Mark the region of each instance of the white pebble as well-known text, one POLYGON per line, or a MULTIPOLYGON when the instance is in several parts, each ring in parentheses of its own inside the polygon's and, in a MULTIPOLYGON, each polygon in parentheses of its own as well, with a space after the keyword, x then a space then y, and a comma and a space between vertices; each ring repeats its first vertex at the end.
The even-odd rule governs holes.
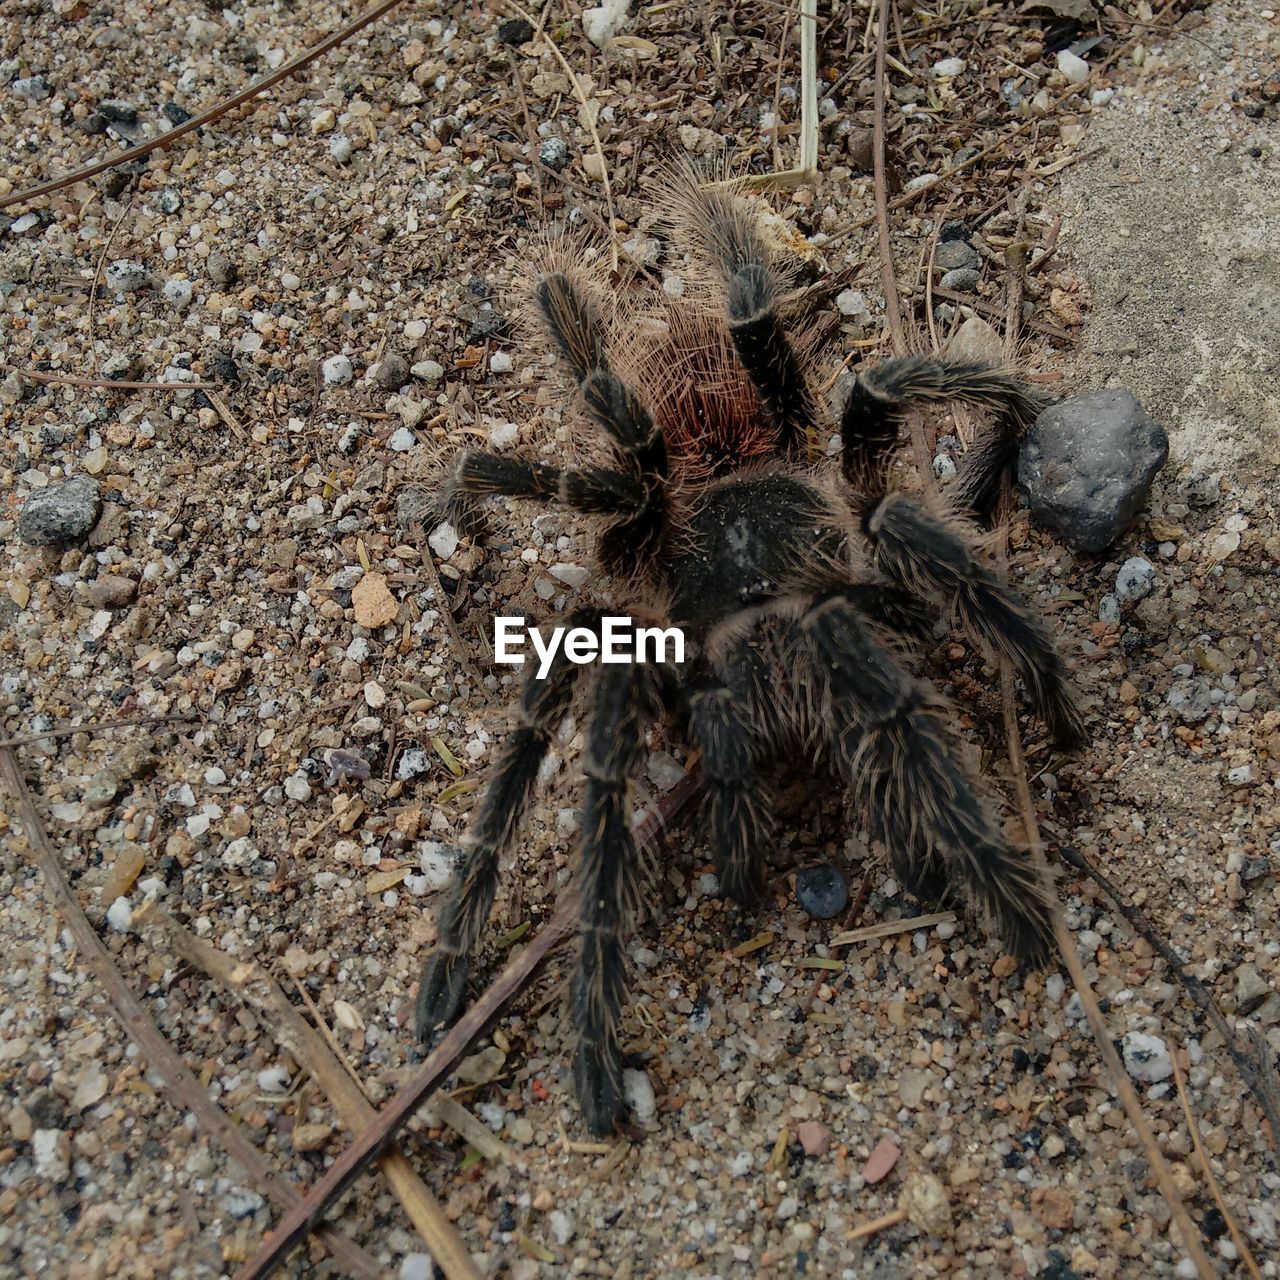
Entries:
POLYGON ((626 1069, 623 1073, 623 1094, 635 1120, 642 1124, 655 1117, 657 1109, 656 1099, 653 1087, 646 1073, 635 1069, 626 1069))
POLYGON ((416 378, 431 383, 439 381, 444 375, 445 369, 435 360, 424 360, 412 364, 410 372, 416 378))
POLYGON ((651 754, 647 764, 647 774, 659 791, 664 792, 671 790, 684 778, 684 768, 669 752, 659 751, 651 754))
POLYGON ((841 315, 853 318, 869 317, 870 313, 865 295, 860 291, 852 289, 846 289, 836 296, 835 300, 837 308, 841 315))
POLYGON ((345 355, 339 354, 326 359, 322 366, 322 374, 324 382, 330 386, 338 386, 345 385, 351 381, 354 372, 351 360, 345 355))
POLYGON ((192 299, 193 289, 190 281, 181 279, 174 279, 166 282, 163 287, 163 295, 168 302, 176 308, 181 309, 189 305, 192 299))
POLYGON ((311 787, 309 781, 304 773, 298 772, 289 777, 284 784, 284 792, 290 799, 300 802, 304 802, 310 799, 311 793, 311 787))
POLYGON ((549 1224, 551 1233, 557 1244, 562 1246, 567 1245, 576 1233, 576 1223, 572 1214, 562 1210, 553 1210, 549 1216, 549 1224))
POLYGON ((295 291, 300 287, 301 283, 300 277, 292 272, 286 271, 281 274, 280 281, 283 288, 288 291, 295 291))
POLYGON ((1117 575, 1115 593, 1118 600, 1122 602, 1129 602, 1143 599, 1154 589, 1157 578, 1155 567, 1143 557, 1132 557, 1122 565, 1117 575))
POLYGON ((329 146, 331 156, 337 163, 344 164, 349 162, 352 156, 353 148, 351 141, 343 135, 337 134, 331 138, 329 146))
POLYGON ((413 431, 406 427, 401 427, 394 432, 388 442, 390 449, 397 452, 406 452, 412 449, 417 443, 417 438, 413 431))
POLYGON ((260 1070, 256 1076, 257 1087, 263 1092, 268 1093, 284 1092, 288 1088, 290 1079, 288 1071, 279 1065, 260 1070))
POLYGON ((1065 994, 1065 981, 1061 974, 1050 974, 1045 983, 1045 992, 1048 999, 1055 1003, 1060 1002, 1065 994))
POLYGON ((457 532, 448 521, 439 524, 428 537, 428 542, 431 549, 440 559, 447 560, 453 555, 458 546, 459 540, 457 532))
POLYGON ((1136 1031, 1127 1033, 1123 1038, 1121 1047, 1126 1068, 1134 1079, 1145 1083, 1156 1084, 1169 1078, 1174 1073, 1170 1052, 1164 1040, 1159 1037, 1136 1031))
POLYGON ((576 589, 584 585, 590 577, 590 570, 584 567, 565 563, 558 563, 551 566, 549 570, 551 576, 571 587, 576 589))
POLYGON ((589 40, 599 48, 603 48, 627 23, 630 0, 606 0, 601 6, 582 10, 582 20, 584 32, 589 40))
POLYGON ((940 60, 934 64, 932 69, 935 76, 946 78, 958 76, 964 72, 967 65, 964 59, 952 57, 940 60))
POLYGON ((430 1254, 419 1252, 406 1254, 402 1262, 399 1273, 399 1280, 431 1280, 434 1275, 434 1263, 430 1254))
POLYGON ((1094 90, 1091 94, 1090 99, 1091 105, 1098 107, 1104 106, 1110 103, 1114 96, 1114 89, 1108 88, 1094 90))
POLYGON ((508 422, 494 424, 489 431, 489 444, 496 449, 506 448, 516 443, 518 436, 518 426, 514 423, 508 422))
POLYGON ((1057 55, 1057 66, 1069 83, 1074 84, 1080 84, 1088 78, 1090 71, 1088 63, 1083 59, 1063 48, 1057 55))
POLYGON ((117 897, 108 909, 106 917, 108 925, 113 929, 119 932, 126 932, 131 928, 133 917, 132 907, 127 898, 123 897, 117 897))
POLYGON ((502 352, 495 352, 491 355, 489 363, 490 371, 494 373, 508 373, 512 371, 513 367, 512 357, 508 353, 502 352))

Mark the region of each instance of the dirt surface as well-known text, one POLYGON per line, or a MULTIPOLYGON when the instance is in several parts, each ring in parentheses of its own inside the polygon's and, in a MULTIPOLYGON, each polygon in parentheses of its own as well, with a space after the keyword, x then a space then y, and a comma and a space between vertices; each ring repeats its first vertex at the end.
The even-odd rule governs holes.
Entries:
MULTIPOLYGON (((0 359, 46 373, 218 382, 220 392, 102 391, 3 374, 3 726, 12 736, 139 715, 193 720, 23 744, 18 758, 77 895, 165 1035, 256 1146, 300 1184, 314 1180, 345 1141, 330 1108, 258 1018, 178 959, 146 911, 153 899, 230 955, 267 964, 292 996, 304 991, 376 1103, 413 1072, 409 1006, 434 930, 430 912, 504 720, 512 682, 488 663, 492 613, 572 608, 591 530, 560 512, 501 507, 485 547, 414 525, 439 458, 476 439, 557 457, 578 427, 548 352, 514 326, 523 262, 543 229, 599 232, 609 220, 589 120, 604 145, 627 287, 679 289, 684 264, 643 201, 661 159, 726 137, 750 169, 771 167, 775 122, 793 155, 798 59, 780 6, 686 13, 663 5, 639 12, 604 53, 586 42, 576 10, 549 23, 589 105, 544 43, 500 44, 493 12, 406 6, 269 97, 149 162, 135 187, 100 179, 0 216, 0 359), (17 535, 27 503, 71 474, 97 480, 91 530, 50 549, 17 535), (367 781, 331 767, 334 749, 366 758, 367 781)), ((1146 513, 1106 557, 1076 556, 1016 514, 1010 530, 1013 575, 1060 625, 1090 712, 1091 747, 1062 762, 1027 725, 1033 791, 1049 847, 1070 842, 1108 871, 1219 997, 1280 1048, 1277 615, 1275 238, 1277 18, 1230 2, 1181 18, 1140 7, 1109 20, 1090 84, 1017 135, 1038 90, 1067 91, 1038 19, 998 10, 903 16, 891 42, 890 157, 894 190, 1008 137, 978 168, 893 211, 898 274, 923 333, 923 270, 945 220, 964 219, 990 247, 972 303, 994 324, 1006 313, 1001 244, 1020 236, 1056 254, 1031 282, 1021 350, 1045 382, 1130 386, 1169 428, 1173 453, 1146 513), (1154 566, 1153 590, 1103 622, 1120 564, 1139 554, 1154 566), (969 61, 954 81, 931 70, 944 55, 969 61)), ((1185 1257, 1062 973, 1016 974, 975 921, 947 921, 830 949, 841 923, 812 920, 795 904, 795 868, 829 856, 871 873, 860 925, 899 923, 920 911, 845 827, 835 796, 802 774, 783 791, 784 833, 767 904, 745 919, 721 901, 697 830, 670 833, 635 945, 627 1043, 657 1109, 605 1152, 583 1151, 558 1003, 568 955, 561 950, 480 1042, 456 1096, 516 1153, 518 1164, 478 1160, 428 1113, 404 1142, 486 1275, 1185 1276, 1185 1257), (907 1195, 914 1217, 850 1242, 849 1232, 907 1195)), ((274 1215, 247 1179, 178 1107, 126 1038, 61 927, 10 809, 0 869, 0 1274, 222 1276, 257 1248, 274 1215)), ((127 9, 0 3, 0 197, 113 145, 90 117, 105 99, 134 104, 141 133, 234 91, 340 19, 333 5, 132 5, 127 9)), ((1236 1255, 1195 1160, 1166 1061, 1176 1053, 1218 1181, 1266 1276, 1277 1274, 1276 1169, 1259 1113, 1226 1054, 1144 943, 1095 889, 1059 869, 1063 900, 1114 1037, 1124 1043, 1152 1126, 1223 1275, 1236 1255)), ((872 92, 866 10, 821 20, 822 182, 772 202, 819 273, 844 270, 863 297, 830 314, 832 359, 887 347, 865 151, 872 92)), ((572 722, 476 964, 483 985, 550 912, 571 866, 580 739, 572 722)), ((431 1263, 392 1194, 369 1173, 332 1216, 390 1275, 429 1276, 431 1263)), ((992 671, 959 644, 931 672, 967 708, 972 758, 1008 792, 992 671)), ((655 741, 636 809, 658 801, 685 759, 678 744, 655 741)), ((290 1261, 292 1274, 335 1274, 317 1245, 290 1261)), ((941 341, 970 306, 949 300, 931 318, 941 341)))

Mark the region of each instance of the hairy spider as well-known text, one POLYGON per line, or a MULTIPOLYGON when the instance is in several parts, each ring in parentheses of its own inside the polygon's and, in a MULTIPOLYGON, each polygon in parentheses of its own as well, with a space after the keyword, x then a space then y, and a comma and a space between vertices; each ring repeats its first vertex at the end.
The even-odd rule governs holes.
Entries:
MULTIPOLYGON (((724 896, 748 904, 762 891, 774 824, 765 769, 783 750, 829 761, 904 885, 924 898, 959 889, 994 925, 1009 952, 1030 963, 1044 960, 1051 931, 1050 912, 1030 862, 1008 844, 949 740, 946 703, 909 668, 909 641, 925 638, 940 606, 987 649, 1008 659, 1059 747, 1078 745, 1084 727, 1047 629, 982 560, 975 530, 957 508, 890 489, 887 479, 903 410, 913 401, 959 399, 991 408, 999 424, 950 486, 964 508, 980 506, 1018 436, 1042 405, 1037 394, 1011 374, 985 365, 912 357, 888 360, 859 373, 839 415, 841 466, 810 462, 812 437, 824 422, 805 347, 787 331, 788 277, 753 205, 731 190, 686 184, 671 220, 706 269, 703 289, 651 302, 618 323, 606 323, 606 301, 579 266, 549 265, 533 289, 536 310, 576 381, 600 458, 597 465, 566 469, 523 458, 468 451, 457 459, 444 494, 453 521, 466 527, 482 494, 551 502, 599 518, 598 558, 616 591, 614 614, 635 611, 684 628, 688 660, 682 665, 602 665, 595 671, 584 745, 585 783, 577 873, 580 932, 570 1007, 577 1034, 574 1080, 588 1125, 596 1135, 609 1131, 622 1110, 620 1016, 625 997, 624 935, 640 898, 640 867, 629 824, 628 786, 642 767, 650 728, 672 711, 702 758, 708 833, 724 896)), ((578 667, 560 654, 546 675, 526 682, 515 729, 503 746, 470 825, 463 874, 439 914, 439 943, 426 962, 417 1003, 418 1033, 426 1040, 456 1016, 463 999, 470 954, 495 900, 499 859, 511 849, 554 732, 568 712, 578 667)), ((598 627, 601 610, 587 607, 574 616, 576 626, 598 627)))

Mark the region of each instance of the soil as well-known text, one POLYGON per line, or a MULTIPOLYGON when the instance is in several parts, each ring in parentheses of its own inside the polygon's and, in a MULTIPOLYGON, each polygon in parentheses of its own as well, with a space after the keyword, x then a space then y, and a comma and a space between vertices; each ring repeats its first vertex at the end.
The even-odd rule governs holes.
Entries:
MULTIPOLYGON (((488 661, 493 613, 573 608, 591 530, 559 512, 502 506, 483 545, 418 526, 442 457, 475 440, 559 457, 578 428, 549 354, 516 324, 525 259, 544 231, 605 235, 610 223, 588 119, 605 146, 623 265, 645 286, 678 289, 683 265, 644 200, 662 158, 729 136, 758 172, 793 152, 798 59, 781 6, 641 9, 603 54, 586 41, 576 9, 548 25, 590 106, 544 44, 501 45, 493 11, 405 6, 259 102, 148 161, 135 187, 100 178, 0 215, 0 352, 17 369, 89 376, 214 382, 221 391, 106 391, 2 374, 3 726, 11 736, 141 716, 186 718, 21 744, 17 756, 76 894, 161 1030, 254 1144, 299 1185, 316 1179, 346 1141, 330 1107, 260 1019, 177 958, 148 908, 156 901, 231 956, 266 964, 292 997, 303 990, 376 1104, 414 1072, 410 1009, 437 898, 515 685, 488 661), (16 530, 31 495, 82 473, 97 478, 103 506, 90 532, 54 549, 27 546, 16 530), (143 267, 140 288, 92 290, 104 265, 143 267), (368 780, 333 767, 333 750, 364 756, 368 780), (409 367, 385 386, 377 370, 394 353, 409 367)), ((1175 1055, 1224 1201, 1268 1277, 1277 1274, 1274 1141, 1227 1054, 1158 959, 1102 894, 1052 855, 1068 843, 1106 870, 1222 1003, 1280 1053, 1280 739, 1277 359, 1275 13, 1228 1, 1198 12, 1108 10, 1090 84, 987 160, 891 213, 899 281, 910 288, 949 218, 980 228, 992 251, 973 299, 934 310, 935 330, 1006 313, 1001 244, 1022 235, 1055 255, 1031 283, 1021 353, 1043 383, 1128 386, 1169 430, 1172 454, 1145 513, 1106 556, 1076 556, 1017 512, 1010 525, 1011 574, 1062 632, 1090 715, 1091 747, 1064 762, 1027 726, 1033 792, 1070 925, 1162 1148, 1222 1275, 1239 1263, 1193 1150, 1167 1063, 1175 1055), (1121 563, 1139 555, 1155 566, 1154 590, 1102 621, 1121 563)), ((602 1152, 584 1150, 559 1003, 569 955, 562 948, 478 1042, 454 1095, 518 1155, 517 1165, 479 1159, 428 1111, 403 1142, 487 1276, 1182 1276, 1192 1273, 1063 973, 1019 973, 966 917, 911 927, 920 909, 846 827, 836 796, 800 772, 783 789, 784 831, 766 904, 748 918, 721 901, 696 824, 669 831, 635 943, 626 1044, 657 1108, 602 1152), (814 920, 795 903, 797 869, 831 858, 868 886, 857 923, 899 929, 834 949, 843 922, 814 920), (912 1217, 849 1240, 904 1199, 912 1217)), ((230 1275, 272 1228, 273 1211, 139 1057, 57 918, 11 810, 0 859, 0 1274, 73 1276, 230 1275)), ((116 144, 91 117, 104 99, 135 104, 143 130, 226 96, 340 20, 333 5, 132 5, 127 12, 0 4, 0 198, 116 144)), ((890 154, 895 191, 1026 120, 1035 91, 1068 89, 1036 16, 992 10, 901 18, 891 41, 890 154), (951 84, 930 70, 944 55, 970 63, 951 84)), ((817 275, 844 271, 866 306, 827 311, 834 347, 866 357, 888 348, 865 149, 872 87, 863 10, 822 20, 822 181, 772 201, 817 275)), ((550 913, 571 867, 580 735, 571 722, 474 968, 482 987, 550 913)), ((424 1247, 385 1184, 368 1172, 330 1216, 392 1275, 430 1275, 424 1247)), ((957 644, 932 673, 966 708, 971 759, 1010 795, 992 670, 957 644)), ((658 803, 685 760, 679 744, 655 740, 636 810, 658 803)), ((338 1274, 315 1242, 289 1261, 291 1275, 338 1274)))

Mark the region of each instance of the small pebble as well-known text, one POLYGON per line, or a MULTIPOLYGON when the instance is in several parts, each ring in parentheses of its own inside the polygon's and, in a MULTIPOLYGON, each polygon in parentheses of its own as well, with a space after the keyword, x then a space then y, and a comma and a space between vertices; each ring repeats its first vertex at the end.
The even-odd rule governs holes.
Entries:
POLYGON ((113 292, 131 292, 143 288, 149 281, 149 273, 146 267, 140 263, 126 259, 119 259, 108 264, 103 273, 105 284, 113 292))
POLYGON ((111 904, 106 914, 107 923, 114 930, 118 932, 126 932, 132 927, 133 913, 131 905, 128 899, 124 897, 118 897, 111 904))
POLYGON ((1079 84, 1086 80, 1090 73, 1089 64, 1083 59, 1066 49, 1061 49, 1057 55, 1057 67, 1070 84, 1079 84))
POLYGON ((344 386, 352 380, 354 370, 351 360, 345 354, 339 354, 326 359, 322 366, 322 374, 325 384, 331 386, 344 386))
POLYGON ((904 1183, 898 1206, 905 1211, 913 1225, 927 1234, 946 1238, 952 1233, 952 1216, 948 1193, 941 1181, 932 1174, 920 1172, 909 1176, 904 1183))
POLYGON ((862 1172, 863 1181, 868 1185, 873 1185, 882 1181, 893 1169, 901 1154, 901 1149, 890 1137, 884 1137, 878 1143, 866 1161, 862 1172))
POLYGON ((417 438, 413 431, 406 427, 401 427, 395 431, 389 439, 388 446, 392 451, 401 452, 406 452, 410 450, 418 443, 417 438))
POLYGON ((177 309, 182 309, 188 306, 191 302, 193 294, 193 288, 190 281, 183 279, 166 280, 162 292, 165 299, 171 305, 177 309))
POLYGON ((1205 680, 1197 678, 1184 678, 1175 681, 1171 686, 1166 700, 1169 706, 1185 724, 1195 724, 1205 720, 1212 709, 1212 690, 1205 680))
POLYGON ((10 87, 15 94, 30 101, 40 101, 52 96, 53 87, 44 75, 29 76, 12 80, 10 87))
POLYGON ((330 155, 335 162, 345 165, 350 162, 353 154, 353 145, 350 139, 341 134, 335 134, 330 140, 329 147, 330 155))
POLYGON ((543 141, 540 145, 538 155, 540 163, 546 167, 556 172, 560 171, 568 164, 570 153, 567 145, 561 138, 550 138, 543 141))
POLYGON ((1115 589, 1115 598, 1122 603, 1129 603, 1143 599, 1154 589, 1157 579, 1157 571, 1150 561, 1142 557, 1132 557, 1123 564, 1117 575, 1115 589))
POLYGON ((837 309, 841 315, 865 321, 870 319, 870 310, 865 296, 860 290, 846 289, 837 295, 835 301, 837 309))
POLYGON ((28 546, 41 546, 74 541, 86 535, 96 524, 102 509, 101 488, 98 482, 89 476, 75 476, 33 492, 27 499, 18 518, 17 533, 28 546))
POLYGON ((1169 1048, 1164 1040, 1156 1036, 1132 1030, 1124 1036, 1120 1045, 1126 1069, 1135 1080, 1145 1083, 1156 1084, 1171 1077, 1173 1069, 1169 1048))
POLYGON ((980 279, 980 272, 973 268, 960 268, 946 272, 942 277, 940 283, 941 287, 957 292, 970 292, 976 289, 980 279))
POLYGON ((505 352, 495 352, 491 355, 489 363, 490 371, 494 373, 508 373, 512 371, 513 363, 511 356, 505 352))
POLYGON ((634 1120, 643 1125, 656 1115, 657 1105, 653 1087, 646 1072, 635 1069, 626 1069, 623 1073, 623 1094, 634 1120))
POLYGON ((501 43, 509 45, 518 45, 525 44, 534 37, 534 27, 524 18, 506 18, 499 23, 497 31, 497 38, 501 43))
POLYGON ((408 362, 403 356, 395 352, 390 352, 375 366, 371 373, 378 385, 387 390, 394 390, 407 382, 410 372, 408 362))
POLYGON ((224 287, 234 283, 239 277, 239 269, 229 256, 219 251, 210 252, 206 265, 210 278, 216 283, 224 287))
POLYGON ((442 365, 433 360, 424 360, 413 364, 410 371, 413 377, 429 383, 438 382, 444 375, 445 371, 442 365))
POLYGON ((820 1156, 828 1152, 833 1138, 830 1129, 819 1121, 804 1121, 797 1126, 797 1139, 808 1156, 820 1156))
POLYGON ((799 906, 815 919, 831 919, 844 910, 848 902, 848 886, 842 871, 832 863, 802 869, 796 876, 796 896, 799 906))
POLYGON ((943 78, 951 78, 962 74, 965 70, 967 65, 964 59, 956 57, 951 57, 940 60, 934 64, 932 70, 934 75, 943 78))
POLYGON ((459 544, 458 534, 454 527, 448 522, 441 522, 432 532, 427 539, 431 549, 440 559, 447 560, 453 555, 459 544))

